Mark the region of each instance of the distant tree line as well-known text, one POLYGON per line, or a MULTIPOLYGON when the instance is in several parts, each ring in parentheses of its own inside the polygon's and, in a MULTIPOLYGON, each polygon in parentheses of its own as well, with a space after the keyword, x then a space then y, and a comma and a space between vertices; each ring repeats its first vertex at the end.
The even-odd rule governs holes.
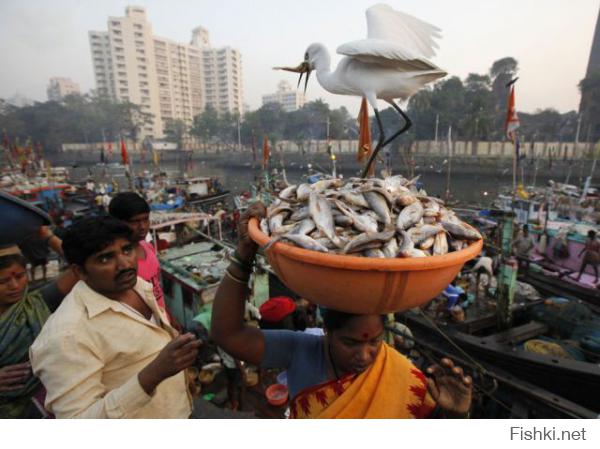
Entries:
MULTIPOLYGON (((463 80, 457 77, 450 77, 422 90, 411 98, 406 109, 414 125, 402 138, 404 142, 435 139, 444 140, 451 125, 453 139, 466 140, 503 140, 508 94, 506 84, 518 75, 518 63, 512 56, 495 61, 487 74, 470 74, 463 80)), ((184 120, 171 120, 165 123, 165 137, 181 145, 189 135, 202 142, 236 145, 239 139, 244 146, 261 145, 264 136, 268 136, 272 143, 282 140, 292 140, 302 147, 311 140, 338 139, 356 139, 358 135, 356 117, 351 116, 346 108, 331 109, 323 100, 316 100, 295 111, 285 112, 280 104, 272 103, 240 116, 232 113, 219 114, 215 109, 209 106, 188 125, 184 120)), ((5 130, 9 135, 42 143, 45 148, 56 151, 63 142, 96 142, 115 139, 122 135, 139 142, 142 128, 152 121, 152 115, 143 112, 139 106, 92 95, 70 95, 60 102, 38 102, 30 106, 16 107, 0 99, 0 130, 5 130)), ((519 132, 523 141, 574 141, 578 125, 578 114, 574 111, 561 113, 553 109, 543 109, 531 114, 519 112, 521 124, 519 132)), ((584 96, 579 141, 595 141, 600 139, 600 71, 581 81, 579 86, 584 96)), ((380 113, 387 136, 400 126, 399 116, 391 107, 380 113)), ((378 129, 373 117, 371 126, 373 138, 377 139, 378 129)), ((520 92, 517 82, 517 110, 520 92)))

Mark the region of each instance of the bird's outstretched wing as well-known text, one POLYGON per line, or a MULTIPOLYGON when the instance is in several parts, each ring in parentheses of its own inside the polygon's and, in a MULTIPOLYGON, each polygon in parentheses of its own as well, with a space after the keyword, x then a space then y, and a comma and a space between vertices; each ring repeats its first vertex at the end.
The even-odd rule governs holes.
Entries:
POLYGON ((397 66, 404 70, 434 70, 438 68, 426 59, 435 55, 435 50, 437 46, 435 39, 440 38, 440 29, 412 16, 395 10, 384 4, 379 4, 369 8, 366 12, 368 30, 367 39, 353 41, 342 45, 336 50, 340 54, 353 57, 364 61, 397 66))

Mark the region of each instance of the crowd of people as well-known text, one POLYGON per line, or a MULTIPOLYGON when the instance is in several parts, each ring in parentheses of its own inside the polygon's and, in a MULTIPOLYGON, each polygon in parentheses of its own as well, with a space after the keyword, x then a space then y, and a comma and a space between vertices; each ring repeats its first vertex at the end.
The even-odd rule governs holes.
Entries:
MULTIPOLYGON (((39 236, 65 257, 67 268, 58 279, 40 290, 30 290, 25 260, 16 244, 0 248, 0 417, 19 418, 50 416, 61 418, 198 418, 198 401, 191 395, 186 370, 195 365, 202 343, 195 334, 181 329, 167 311, 161 286, 159 261, 152 245, 146 243, 150 210, 147 202, 136 193, 118 193, 108 205, 108 215, 83 219, 70 225, 59 237, 44 227, 39 236)), ((299 307, 284 298, 268 300, 260 309, 260 327, 249 326, 244 319, 249 290, 248 283, 258 246, 247 235, 248 219, 265 215, 265 207, 257 202, 246 211, 238 223, 239 243, 217 291, 212 310, 211 339, 231 358, 266 368, 286 369, 290 398, 290 416, 296 418, 390 418, 467 417, 471 406, 472 379, 448 359, 422 372, 386 341, 385 317, 378 315, 354 315, 328 309, 319 310, 307 301, 299 307)))

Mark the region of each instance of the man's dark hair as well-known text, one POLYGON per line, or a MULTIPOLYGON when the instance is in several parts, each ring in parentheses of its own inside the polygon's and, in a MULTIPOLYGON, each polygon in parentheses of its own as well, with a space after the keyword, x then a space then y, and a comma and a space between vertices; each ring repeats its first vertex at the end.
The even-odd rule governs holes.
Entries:
MULTIPOLYGON (((358 314, 354 314, 338 311, 331 309, 322 309, 321 313, 322 315, 324 328, 330 331, 338 330, 346 326, 349 321, 353 319, 362 316, 358 314)), ((386 315, 380 315, 383 324, 385 324, 386 315)))
POLYGON ((114 217, 120 220, 127 221, 136 215, 150 212, 150 208, 146 200, 136 193, 134 192, 123 192, 116 195, 111 201, 109 205, 109 214, 114 217))
POLYGON ((593 239, 595 239, 596 235, 596 232, 593 230, 589 230, 587 236, 588 234, 588 238, 593 239))
POLYGON ((114 240, 121 237, 133 242, 132 237, 132 232, 126 224, 115 218, 107 216, 101 217, 92 217, 83 219, 75 223, 67 229, 62 246, 65 257, 69 263, 78 265, 83 267, 87 258, 109 246, 114 240))

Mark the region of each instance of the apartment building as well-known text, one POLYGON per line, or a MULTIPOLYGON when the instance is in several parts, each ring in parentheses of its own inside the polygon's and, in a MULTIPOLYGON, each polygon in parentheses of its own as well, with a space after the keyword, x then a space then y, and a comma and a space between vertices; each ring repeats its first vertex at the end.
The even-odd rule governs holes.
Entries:
POLYGON ((287 112, 295 111, 304 106, 305 102, 305 97, 304 93, 292 89, 290 83, 284 80, 279 83, 277 92, 275 93, 262 96, 262 104, 264 105, 270 103, 278 103, 282 105, 283 109, 287 112))
POLYGON ((55 101, 59 102, 66 96, 72 94, 80 94, 80 90, 79 85, 68 78, 58 77, 50 78, 49 83, 47 87, 47 95, 49 101, 55 101))
POLYGON ((90 31, 89 36, 98 94, 141 105, 143 111, 154 115, 153 123, 144 128, 142 135, 157 138, 164 138, 164 129, 170 121, 180 119, 191 125, 194 117, 202 112, 208 103, 220 112, 243 112, 243 95, 241 57, 239 51, 226 47, 219 49, 210 48, 209 31, 199 26, 193 30, 190 45, 153 35, 152 25, 147 21, 145 9, 140 7, 127 6, 125 17, 108 17, 108 32, 90 31))

